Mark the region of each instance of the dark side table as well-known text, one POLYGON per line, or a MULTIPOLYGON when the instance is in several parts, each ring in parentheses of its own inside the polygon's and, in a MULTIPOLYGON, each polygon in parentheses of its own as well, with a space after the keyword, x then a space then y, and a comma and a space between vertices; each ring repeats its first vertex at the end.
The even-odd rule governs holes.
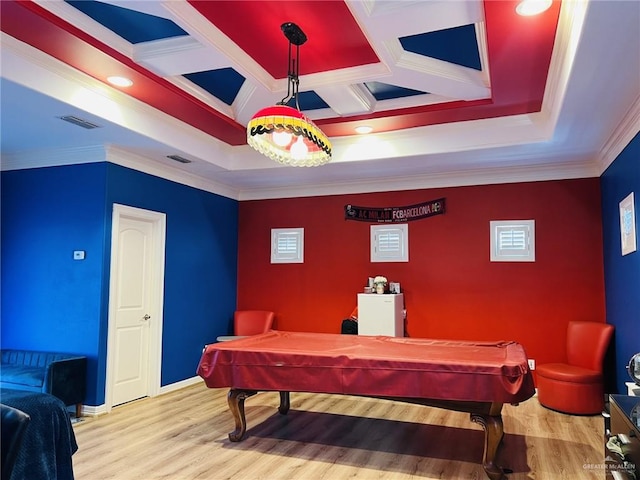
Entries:
POLYGON ((605 423, 606 427, 605 432, 605 456, 606 478, 616 480, 640 478, 640 397, 613 394, 609 396, 609 410, 610 418, 605 423), (616 437, 624 458, 618 453, 607 447, 607 442, 612 437, 616 437))

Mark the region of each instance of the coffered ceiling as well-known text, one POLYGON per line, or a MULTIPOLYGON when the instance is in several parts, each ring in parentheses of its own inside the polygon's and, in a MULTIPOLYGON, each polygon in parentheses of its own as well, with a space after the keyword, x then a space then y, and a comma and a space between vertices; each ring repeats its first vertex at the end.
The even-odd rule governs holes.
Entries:
POLYGON ((107 2, 46 0, 21 2, 1 1, 1 162, 3 170, 106 160, 238 199, 283 197, 598 176, 640 129, 640 1, 554 1, 550 9, 536 17, 517 16, 515 2, 507 0, 388 0, 250 1, 124 0, 107 2), (299 24, 309 40, 300 47, 300 109, 328 135, 333 145, 333 162, 318 168, 284 167, 255 152, 246 143, 246 124, 256 111, 279 101, 287 94, 288 42, 279 27, 287 21, 299 24), (111 86, 106 78, 113 75, 129 77, 134 85, 124 88, 111 86), (60 119, 69 116, 96 126, 88 129, 60 119), (372 127, 372 134, 356 134, 357 126, 372 127))

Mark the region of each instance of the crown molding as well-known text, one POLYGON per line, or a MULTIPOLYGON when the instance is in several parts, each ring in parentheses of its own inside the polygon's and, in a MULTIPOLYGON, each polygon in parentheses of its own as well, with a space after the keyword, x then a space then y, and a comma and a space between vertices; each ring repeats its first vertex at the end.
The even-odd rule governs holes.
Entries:
POLYGON ((106 160, 111 163, 136 170, 137 171, 175 182, 181 184, 236 200, 238 200, 238 190, 225 184, 206 179, 196 174, 189 173, 171 166, 160 164, 156 161, 141 155, 130 152, 115 146, 108 146, 106 150, 106 160))
POLYGON ((633 103, 627 113, 618 125, 603 147, 597 162, 599 174, 603 173, 640 131, 640 94, 633 103))
POLYGON ((9 154, 2 154, 1 160, 0 170, 5 171, 48 167, 66 165, 73 165, 102 162, 106 160, 106 152, 104 146, 100 145, 92 146, 67 148, 36 150, 31 150, 23 152, 16 152, 9 154))
POLYGON ((156 160, 131 152, 116 146, 101 146, 37 150, 1 155, 0 171, 22 170, 48 167, 78 165, 92 163, 108 162, 171 181, 236 200, 238 200, 239 191, 234 188, 173 167, 168 165, 159 164, 156 160))
POLYGON ((285 198, 306 197, 383 192, 452 187, 561 180, 598 177, 597 168, 591 160, 580 162, 568 162, 563 164, 549 163, 543 165, 500 168, 492 168, 469 170, 454 172, 442 172, 404 177, 390 177, 383 181, 334 182, 326 184, 302 185, 288 188, 246 189, 239 192, 238 200, 242 201, 285 198))
POLYGON ((562 2, 558 22, 557 34, 551 58, 542 105, 542 111, 548 116, 547 128, 550 133, 554 131, 557 124, 571 78, 571 74, 584 24, 587 10, 587 0, 576 0, 569 2, 562 2))
POLYGON ((146 138, 164 145, 167 154, 175 153, 175 150, 188 151, 210 163, 226 168, 233 163, 229 158, 232 147, 192 126, 136 99, 91 77, 40 51, 29 45, 1 32, 2 74, 4 78, 70 105, 114 124, 132 131, 146 138), (100 109, 105 101, 118 105, 118 109, 100 109), (85 97, 80 96, 80 92, 85 92, 85 97))

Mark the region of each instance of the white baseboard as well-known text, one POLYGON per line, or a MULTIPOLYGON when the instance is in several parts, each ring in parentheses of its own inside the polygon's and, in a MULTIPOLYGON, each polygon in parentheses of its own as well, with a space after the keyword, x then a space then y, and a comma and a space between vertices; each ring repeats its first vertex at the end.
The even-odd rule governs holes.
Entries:
POLYGON ((83 405, 82 408, 82 415, 85 416, 95 416, 102 415, 108 413, 105 404, 104 404, 97 406, 93 406, 83 405))
POLYGON ((165 394, 200 383, 204 381, 201 377, 195 376, 188 379, 183 380, 175 383, 163 386, 160 388, 159 395, 165 394))
MULTIPOLYGON (((196 376, 171 384, 160 387, 158 395, 162 395, 203 382, 202 378, 198 376, 196 376)), ((97 406, 83 405, 82 408, 82 416, 96 416, 108 413, 105 403, 97 406)))

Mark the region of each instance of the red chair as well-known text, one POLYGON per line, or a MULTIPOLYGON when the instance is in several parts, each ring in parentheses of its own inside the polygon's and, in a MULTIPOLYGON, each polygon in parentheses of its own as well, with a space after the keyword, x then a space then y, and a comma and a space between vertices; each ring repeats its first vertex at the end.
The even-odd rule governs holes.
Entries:
POLYGON ((237 336, 247 336, 265 333, 272 329, 275 317, 275 313, 271 311, 255 310, 239 310, 234 313, 234 334, 237 336))
POLYGON ((604 407, 603 360, 614 330, 614 326, 603 323, 570 321, 568 327, 567 334, 566 363, 554 363, 539 365, 536 371, 538 401, 545 407, 565 413, 587 415, 600 414, 604 407))
POLYGON ((217 341, 225 341, 234 339, 240 337, 255 335, 267 332, 272 329, 275 317, 275 313, 271 311, 257 310, 239 310, 234 313, 234 336, 224 336, 218 337, 217 341))

